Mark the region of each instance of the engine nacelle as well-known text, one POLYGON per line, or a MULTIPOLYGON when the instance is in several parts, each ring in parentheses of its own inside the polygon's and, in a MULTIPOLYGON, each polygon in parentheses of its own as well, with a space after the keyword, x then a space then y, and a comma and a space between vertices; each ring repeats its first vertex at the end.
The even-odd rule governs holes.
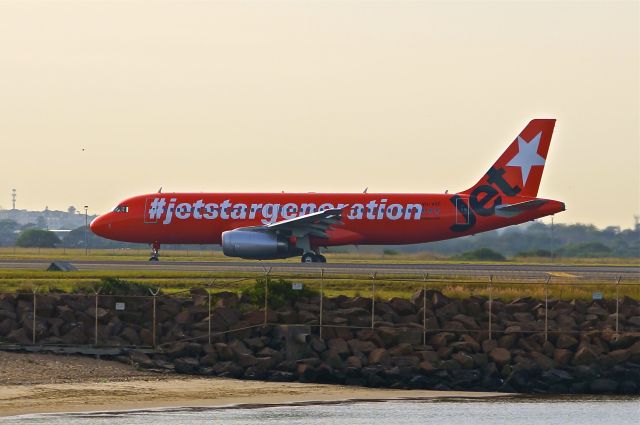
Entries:
POLYGON ((222 243, 223 253, 227 256, 248 259, 280 259, 295 256, 299 254, 301 250, 291 245, 288 239, 278 236, 273 233, 245 230, 231 230, 222 233, 222 243))

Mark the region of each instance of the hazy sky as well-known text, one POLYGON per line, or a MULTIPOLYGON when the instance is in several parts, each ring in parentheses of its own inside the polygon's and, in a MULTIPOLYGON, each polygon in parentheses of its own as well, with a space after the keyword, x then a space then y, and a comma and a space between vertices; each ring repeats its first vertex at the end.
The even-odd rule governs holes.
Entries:
POLYGON ((294 191, 385 192, 435 192, 463 190, 474 184, 532 117, 554 117, 558 119, 539 196, 566 201, 568 211, 557 216, 556 222, 632 226, 633 214, 640 213, 640 2, 633 2, 360 2, 178 2, 0 1, 0 135, 1 151, 0 206, 11 206, 11 188, 18 190, 18 208, 37 209, 89 205, 91 213, 102 213, 127 196, 156 191, 161 185, 165 191, 294 191))

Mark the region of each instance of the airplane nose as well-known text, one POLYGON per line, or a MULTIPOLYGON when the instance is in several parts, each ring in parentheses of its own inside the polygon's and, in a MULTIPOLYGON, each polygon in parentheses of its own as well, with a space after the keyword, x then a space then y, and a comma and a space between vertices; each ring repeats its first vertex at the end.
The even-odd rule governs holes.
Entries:
POLYGON ((89 226, 91 231, 96 235, 104 237, 106 232, 107 226, 106 219, 105 215, 101 215, 92 220, 89 226))

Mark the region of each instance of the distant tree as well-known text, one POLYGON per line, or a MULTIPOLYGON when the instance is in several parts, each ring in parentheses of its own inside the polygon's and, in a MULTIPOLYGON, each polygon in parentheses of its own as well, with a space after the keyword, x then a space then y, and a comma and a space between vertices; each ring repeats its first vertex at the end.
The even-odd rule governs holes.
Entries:
POLYGON ((22 247, 36 247, 51 248, 60 243, 60 239, 52 232, 46 230, 36 229, 27 229, 20 234, 16 240, 15 245, 22 247))
POLYGON ((47 222, 44 216, 38 216, 36 222, 36 227, 37 227, 41 229, 46 229, 47 227, 47 222))
POLYGON ((515 256, 518 257, 538 257, 545 258, 552 257, 553 253, 549 250, 541 249, 537 249, 535 250, 518 252, 515 256))
POLYGON ((600 242, 586 242, 588 243, 568 244, 562 247, 559 251, 559 255, 566 257, 578 257, 591 258, 608 257, 612 255, 612 249, 600 242))
POLYGON ((506 259, 503 255, 489 248, 480 248, 473 251, 464 252, 457 257, 462 260, 475 261, 505 261, 506 259))
POLYGON ((0 245, 4 246, 13 245, 15 241, 16 237, 16 231, 20 228, 17 222, 13 220, 8 219, 4 219, 0 221, 0 245))
MULTIPOLYGON (((88 247, 97 249, 112 248, 135 248, 139 249, 142 248, 147 249, 147 244, 135 244, 110 240, 97 236, 88 228, 86 232, 88 247)), ((65 235, 61 245, 68 248, 79 248, 84 247, 85 241, 85 226, 81 226, 72 230, 65 235)), ((170 246, 163 246, 163 248, 172 249, 170 246)))
POLYGON ((68 213, 71 214, 75 214, 76 210, 77 209, 73 206, 69 206, 67 210, 68 213))

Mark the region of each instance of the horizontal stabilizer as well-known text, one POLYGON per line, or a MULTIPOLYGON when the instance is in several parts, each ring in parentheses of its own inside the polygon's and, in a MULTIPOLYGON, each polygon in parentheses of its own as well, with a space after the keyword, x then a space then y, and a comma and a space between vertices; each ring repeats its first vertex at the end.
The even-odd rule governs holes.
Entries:
POLYGON ((530 211, 536 209, 549 201, 542 199, 534 199, 514 204, 508 204, 500 205, 495 207, 495 215, 502 217, 514 217, 524 212, 530 211))

